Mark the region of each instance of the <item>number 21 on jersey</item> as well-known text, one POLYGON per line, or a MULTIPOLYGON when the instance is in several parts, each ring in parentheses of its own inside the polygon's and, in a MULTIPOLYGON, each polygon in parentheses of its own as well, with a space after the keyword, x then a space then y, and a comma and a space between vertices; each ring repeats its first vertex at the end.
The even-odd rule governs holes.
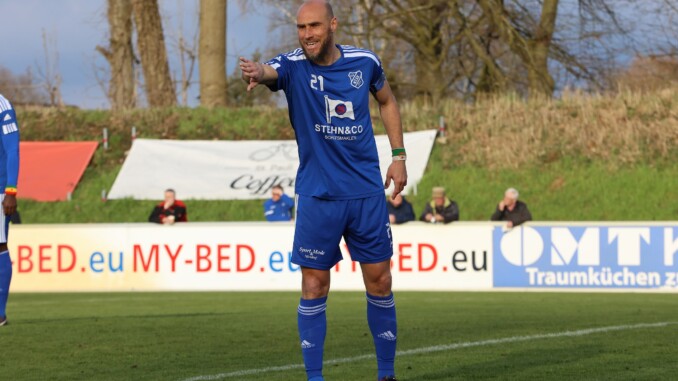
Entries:
POLYGON ((315 90, 316 90, 324 91, 324 80, 322 76, 321 75, 317 76, 315 74, 311 74, 310 87, 315 90))

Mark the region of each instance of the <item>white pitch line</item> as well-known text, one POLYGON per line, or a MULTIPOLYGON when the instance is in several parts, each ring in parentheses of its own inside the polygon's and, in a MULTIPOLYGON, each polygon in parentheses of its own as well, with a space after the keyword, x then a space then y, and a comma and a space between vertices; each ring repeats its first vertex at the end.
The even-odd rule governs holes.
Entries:
MULTIPOLYGON (((492 339, 470 342, 465 342, 443 345, 432 346, 400 351, 396 351, 398 357, 413 355, 422 354, 466 348, 499 344, 520 342, 545 339, 583 336, 598 333, 649 328, 655 328, 678 324, 678 322, 660 322, 656 323, 643 323, 631 325, 623 325, 584 329, 572 331, 566 331, 551 333, 509 337, 496 339, 492 339)), ((250 369, 212 375, 196 376, 182 381, 203 381, 218 380, 242 376, 299 369, 304 369, 304 364, 290 364, 280 366, 250 369)), ((357 356, 324 361, 324 365, 329 365, 346 363, 363 360, 374 359, 374 354, 357 356)))

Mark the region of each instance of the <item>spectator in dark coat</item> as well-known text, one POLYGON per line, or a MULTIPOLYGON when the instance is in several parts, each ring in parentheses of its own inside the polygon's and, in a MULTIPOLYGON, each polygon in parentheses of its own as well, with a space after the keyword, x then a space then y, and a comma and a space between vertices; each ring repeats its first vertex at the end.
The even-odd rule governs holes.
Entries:
POLYGON ((399 193, 396 197, 392 199, 389 197, 387 200, 387 207, 389 215, 389 219, 391 224, 401 224, 406 222, 415 220, 415 216, 412 205, 399 193))
POLYGON ((517 226, 527 221, 532 220, 532 216, 525 203, 518 200, 519 194, 515 188, 510 188, 505 191, 503 200, 499 202, 495 211, 491 217, 491 221, 507 221, 507 227, 510 228, 517 226))
POLYGON ((459 209, 456 202, 446 197, 445 190, 443 187, 434 187, 432 190, 432 199, 426 206, 420 218, 421 221, 433 223, 448 223, 459 220, 459 209))

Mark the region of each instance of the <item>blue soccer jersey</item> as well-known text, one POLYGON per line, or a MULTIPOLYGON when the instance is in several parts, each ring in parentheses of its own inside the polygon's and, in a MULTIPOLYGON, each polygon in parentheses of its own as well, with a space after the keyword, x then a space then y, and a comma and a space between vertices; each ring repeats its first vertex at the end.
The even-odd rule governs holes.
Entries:
POLYGON ((370 93, 377 93, 385 84, 385 76, 379 58, 371 51, 344 45, 337 45, 342 56, 331 65, 322 66, 309 61, 301 48, 278 56, 266 63, 278 72, 278 82, 268 87, 274 91, 283 90, 286 96, 290 118, 298 146, 300 162, 294 191, 301 195, 333 200, 357 199, 384 193, 369 107, 370 93))
POLYGON ((15 194, 18 180, 19 162, 19 136, 18 125, 15 112, 11 104, 5 97, 0 94, 0 125, 2 128, 0 135, 1 144, 0 145, 0 192, 10 194, 15 194))

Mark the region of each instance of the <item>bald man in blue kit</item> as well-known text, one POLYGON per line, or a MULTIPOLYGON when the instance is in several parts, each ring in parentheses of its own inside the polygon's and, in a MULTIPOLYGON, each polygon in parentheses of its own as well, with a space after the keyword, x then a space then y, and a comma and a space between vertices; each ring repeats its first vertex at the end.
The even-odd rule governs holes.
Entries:
POLYGON ((297 310, 299 335, 308 380, 321 381, 324 344, 326 332, 326 303, 330 285, 330 269, 343 258, 338 244, 343 236, 351 254, 351 259, 360 263, 366 290, 367 318, 375 345, 378 369, 377 381, 395 381, 394 365, 397 333, 395 303, 391 289, 390 261, 393 254, 391 231, 383 189, 394 183, 393 197, 403 190, 407 181, 401 119, 396 100, 385 77, 379 58, 372 51, 334 43, 334 34, 338 25, 331 6, 325 0, 304 1, 297 14, 297 30, 301 48, 278 56, 264 64, 240 58, 240 66, 248 91, 262 83, 273 91, 284 90, 287 99, 290 119, 298 144, 300 163, 295 184, 296 196, 296 220, 292 262, 300 266, 302 271, 302 296, 297 310), (382 182, 377 151, 369 110, 370 95, 376 99, 393 152, 393 161, 387 170, 386 179, 382 182))

